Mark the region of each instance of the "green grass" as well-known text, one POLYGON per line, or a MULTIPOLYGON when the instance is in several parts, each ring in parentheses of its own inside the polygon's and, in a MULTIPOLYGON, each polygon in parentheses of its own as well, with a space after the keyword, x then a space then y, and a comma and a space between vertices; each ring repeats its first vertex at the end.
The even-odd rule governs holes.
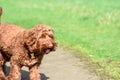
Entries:
POLYGON ((16 24, 22 26, 26 28, 31 28, 36 25, 39 24, 47 24, 53 27, 55 30, 56 39, 59 44, 66 46, 79 52, 81 52, 77 55, 83 54, 86 57, 91 59, 92 63, 92 65, 96 65, 100 67, 95 69, 100 77, 101 76, 103 80, 119 80, 120 78, 120 44, 120 35, 119 37, 120 31, 120 0, 69 0, 21 0, 0 0, 0 6, 2 6, 4 10, 4 13, 1 20, 7 23, 11 23, 16 24))

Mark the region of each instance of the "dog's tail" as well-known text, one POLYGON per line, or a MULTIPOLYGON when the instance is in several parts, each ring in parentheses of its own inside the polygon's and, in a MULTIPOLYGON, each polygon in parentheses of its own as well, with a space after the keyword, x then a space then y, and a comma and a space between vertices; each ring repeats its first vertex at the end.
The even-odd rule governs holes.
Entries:
POLYGON ((3 12, 2 7, 0 7, 0 25, 1 23, 1 17, 3 12))

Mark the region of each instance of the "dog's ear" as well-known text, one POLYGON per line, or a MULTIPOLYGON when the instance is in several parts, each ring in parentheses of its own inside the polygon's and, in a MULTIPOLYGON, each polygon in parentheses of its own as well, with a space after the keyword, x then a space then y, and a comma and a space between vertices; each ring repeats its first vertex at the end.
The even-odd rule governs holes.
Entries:
POLYGON ((34 52, 37 48, 36 40, 37 40, 36 36, 37 36, 36 32, 32 30, 30 31, 26 31, 24 34, 24 40, 25 44, 29 50, 30 52, 34 52))

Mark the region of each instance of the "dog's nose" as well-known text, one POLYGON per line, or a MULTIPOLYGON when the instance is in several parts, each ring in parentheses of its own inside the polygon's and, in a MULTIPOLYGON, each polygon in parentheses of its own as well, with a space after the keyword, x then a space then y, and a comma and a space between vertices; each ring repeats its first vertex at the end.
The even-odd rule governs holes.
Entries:
POLYGON ((51 44, 50 42, 48 45, 49 48, 52 48, 53 46, 52 42, 51 44))

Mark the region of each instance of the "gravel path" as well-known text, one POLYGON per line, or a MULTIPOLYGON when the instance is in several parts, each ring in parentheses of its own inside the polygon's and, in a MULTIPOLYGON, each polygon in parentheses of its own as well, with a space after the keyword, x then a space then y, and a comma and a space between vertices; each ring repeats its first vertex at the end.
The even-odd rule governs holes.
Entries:
MULTIPOLYGON (((42 63, 39 69, 41 70, 39 70, 40 72, 41 77, 42 75, 42 80, 101 80, 94 74, 89 72, 88 69, 87 70, 84 66, 84 63, 82 62, 80 62, 80 60, 76 58, 67 52, 65 52, 62 48, 58 48, 60 49, 57 49, 57 51, 44 56, 42 63)), ((22 72, 22 80, 29 80, 29 73, 27 68, 25 67, 23 67, 22 72)), ((9 71, 9 63, 7 63, 8 67, 7 68, 8 73, 9 71)))

